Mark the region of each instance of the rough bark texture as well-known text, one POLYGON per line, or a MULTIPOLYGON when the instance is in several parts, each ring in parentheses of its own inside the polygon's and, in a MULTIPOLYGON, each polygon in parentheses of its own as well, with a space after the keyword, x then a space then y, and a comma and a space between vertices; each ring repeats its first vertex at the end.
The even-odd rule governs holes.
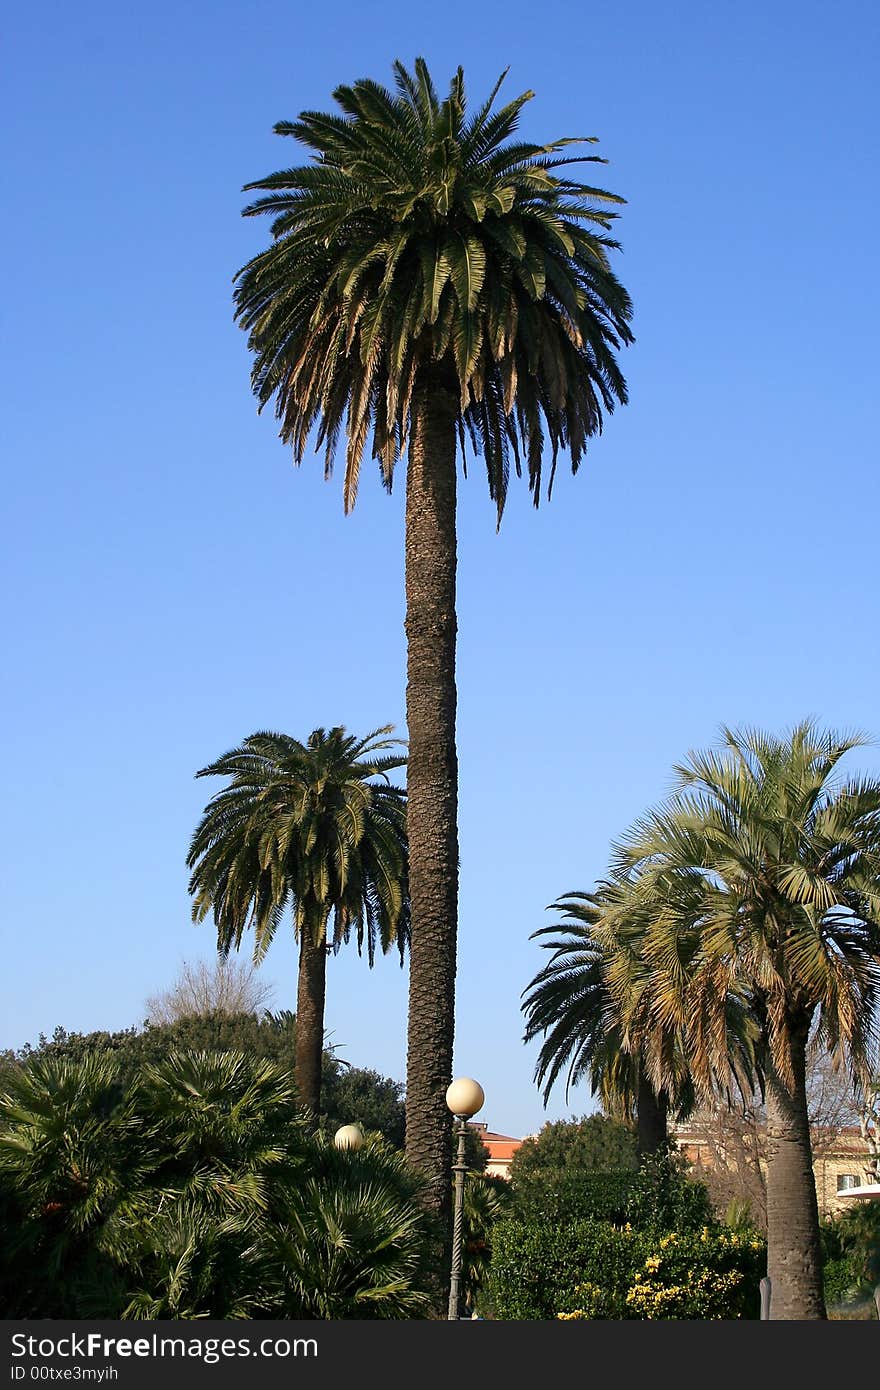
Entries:
POLYGON ((458 864, 455 648, 456 516, 456 397, 439 378, 425 381, 414 396, 412 432, 407 470, 405 564, 406 568, 407 706, 408 744, 407 797, 411 923, 406 1092, 406 1155, 429 1178, 429 1202, 447 1227, 451 1217, 451 1119, 444 1097, 452 1076, 457 925, 458 864))
POLYGON ((793 1085, 789 1084, 770 1067, 766 1076, 767 1147, 767 1169, 766 1186, 768 1242, 768 1276, 771 1282, 770 1320, 814 1320, 827 1318, 824 1300, 817 1198, 813 1170, 807 1105, 805 1056, 809 1022, 798 1021, 792 1029, 793 1085))
POLYGON ((638 1078, 637 1111, 637 1156, 640 1162, 642 1158, 658 1153, 664 1149, 668 1138, 668 1104, 665 1094, 656 1095, 645 1074, 640 1068, 638 1078))
POLYGON ((308 932, 301 934, 298 978, 295 1047, 295 1079, 300 1107, 317 1115, 319 1111, 325 999, 327 951, 324 944, 315 945, 308 932))

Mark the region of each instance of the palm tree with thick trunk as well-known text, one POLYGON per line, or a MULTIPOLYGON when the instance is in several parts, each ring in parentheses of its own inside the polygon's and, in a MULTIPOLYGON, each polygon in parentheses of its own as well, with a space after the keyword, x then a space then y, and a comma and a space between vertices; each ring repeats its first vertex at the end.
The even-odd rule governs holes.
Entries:
POLYGON ((209 802, 192 838, 187 861, 195 922, 212 913, 221 954, 240 947, 245 932, 252 928, 254 964, 261 962, 286 911, 290 911, 299 948, 295 1057, 295 1077, 300 1106, 316 1115, 320 1108, 320 1080, 323 1045, 327 955, 355 934, 359 951, 365 946, 372 966, 377 943, 386 952, 396 943, 402 962, 409 931, 405 792, 387 776, 405 763, 387 725, 360 739, 340 728, 313 730, 305 743, 281 733, 258 732, 197 773, 196 777, 219 776, 228 780, 209 802))
POLYGON ((336 112, 306 112, 274 129, 306 146, 312 162, 282 170, 246 186, 262 193, 245 214, 272 216, 272 243, 238 272, 235 311, 254 355, 252 384, 262 409, 273 397, 281 436, 300 463, 310 441, 324 449, 328 473, 341 434, 347 438, 343 495, 346 512, 355 504, 361 458, 369 440, 385 486, 390 490, 397 461, 406 455, 405 627, 407 640, 408 812, 412 925, 406 1089, 408 1155, 427 1175, 434 1205, 448 1212, 451 1133, 444 1095, 452 1073, 458 874, 455 646, 456 472, 466 438, 483 458, 500 523, 511 466, 525 465, 535 503, 540 496, 544 455, 565 450, 575 471, 604 416, 627 396, 615 351, 630 341, 631 301, 610 268, 611 226, 620 197, 571 179, 563 166, 597 160, 596 154, 569 157, 570 139, 541 144, 512 139, 529 92, 495 109, 500 80, 486 101, 468 116, 461 68, 441 102, 423 59, 412 73, 395 61, 393 92, 367 78, 335 90, 336 112))
POLYGON ((807 1108, 806 1049, 810 1040, 849 1060, 857 1073, 876 1046, 880 997, 880 782, 863 778, 841 779, 838 764, 862 739, 820 731, 806 721, 781 738, 757 731, 725 731, 721 752, 692 752, 678 770, 681 785, 666 806, 641 820, 619 849, 617 868, 637 873, 647 899, 655 899, 655 929, 647 948, 664 1014, 689 1035, 692 1072, 705 1095, 711 1091, 723 1060, 726 1010, 731 996, 744 1001, 756 1032, 755 1053, 764 1080, 767 1122, 768 1275, 771 1281, 771 1319, 825 1318, 818 1216, 807 1108), (676 969, 687 942, 688 971, 676 969))

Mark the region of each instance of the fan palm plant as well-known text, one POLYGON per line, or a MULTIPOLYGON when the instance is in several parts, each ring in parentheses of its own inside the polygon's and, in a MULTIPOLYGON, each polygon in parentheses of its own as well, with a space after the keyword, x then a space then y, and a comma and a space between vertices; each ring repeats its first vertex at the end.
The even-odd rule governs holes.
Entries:
POLYGON ((367 78, 335 90, 336 112, 307 111, 274 127, 309 150, 313 162, 285 169, 246 186, 262 193, 244 214, 271 216, 272 243, 237 273, 236 313, 254 355, 252 384, 261 408, 273 399, 282 437, 300 463, 310 439, 325 451, 328 474, 340 435, 347 439, 343 495, 346 512, 355 504, 361 459, 368 442, 389 491, 398 459, 406 455, 405 546, 409 834, 412 918, 406 1099, 408 1156, 430 1175, 433 1203, 447 1211, 451 1132, 444 1096, 452 1069, 458 874, 455 647, 456 453, 467 437, 484 459, 500 524, 512 461, 518 473, 523 457, 535 503, 539 500, 545 451, 551 451, 550 485, 559 449, 567 450, 575 471, 606 413, 628 397, 614 351, 631 341, 629 297, 611 270, 609 254, 618 244, 608 235, 620 197, 569 178, 563 166, 597 160, 595 153, 570 157, 568 138, 544 144, 512 139, 530 91, 495 109, 500 80, 486 101, 468 116, 462 69, 441 101, 423 59, 411 71, 394 62, 394 92, 367 78))
POLYGON ((273 1193, 286 1183, 293 1183, 305 1162, 305 1138, 290 1078, 280 1065, 239 1051, 214 1052, 176 1051, 159 1064, 143 1068, 141 1107, 161 1139, 162 1162, 154 1181, 172 1194, 176 1211, 210 1210, 220 1217, 271 1209, 273 1193))
POLYGON ((403 755, 386 751, 400 746, 387 725, 358 740, 341 727, 314 730, 304 744, 285 734, 258 732, 195 775, 228 778, 208 804, 192 838, 188 857, 194 921, 213 913, 221 953, 239 948, 245 931, 254 928, 254 963, 262 960, 287 909, 291 910, 299 951, 296 1033, 295 1078, 301 1106, 315 1114, 319 1111, 327 955, 355 934, 359 951, 365 945, 372 966, 377 943, 384 952, 397 944, 402 962, 409 931, 405 791, 390 782, 388 773, 406 764, 403 755))
POLYGON ((161 1211, 142 1229, 140 1267, 132 1281, 136 1286, 119 1312, 120 1319, 145 1320, 169 1319, 182 1320, 211 1318, 225 1320, 247 1319, 264 1316, 273 1310, 261 1245, 262 1225, 237 1212, 223 1216, 206 1208, 186 1212, 181 1210, 161 1211))
POLYGON ((161 1159, 151 1180, 151 1215, 140 1227, 138 1258, 130 1273, 129 1300, 121 1315, 126 1318, 239 1318, 263 1315, 273 1307, 267 1284, 264 1244, 267 1230, 286 1217, 289 1201, 311 1170, 312 1155, 290 1078, 282 1066, 236 1051, 217 1053, 178 1050, 154 1066, 145 1066, 137 1097, 138 1109, 147 1121, 161 1159))
POLYGON ((267 1267, 274 1272, 274 1304, 280 1316, 313 1319, 382 1319, 426 1316, 429 1310, 435 1233, 423 1205, 423 1184, 402 1156, 373 1132, 361 1149, 339 1151, 323 1135, 314 1136, 311 1175, 293 1193, 284 1221, 273 1228, 267 1235, 267 1267))
POLYGON ((9 1071, 0 1099, 0 1185, 14 1204, 16 1221, 4 1235, 3 1259, 10 1269, 9 1283, 19 1317, 104 1315, 118 1293, 123 1270, 131 1258, 138 1224, 149 1207, 143 1196, 158 1157, 150 1129, 122 1084, 114 1057, 97 1053, 77 1061, 45 1055, 9 1071))
POLYGON ((692 1073, 703 1091, 709 1092, 726 1047, 726 1013, 731 996, 745 1001, 756 1032, 756 1054, 766 1082, 768 1271, 772 1287, 771 1318, 824 1318, 818 1217, 807 1108, 806 1051, 810 1037, 831 1052, 848 1056, 856 1073, 876 1046, 880 989, 880 782, 866 778, 841 779, 839 761, 864 740, 820 731, 807 720, 784 736, 725 729, 721 752, 693 752, 677 770, 681 784, 668 805, 639 822, 619 849, 617 868, 636 875, 659 906, 649 950, 655 990, 665 1016, 688 1032, 692 1073), (678 970, 682 941, 688 942, 688 971, 678 970), (676 882, 688 885, 686 894, 670 889, 676 882))

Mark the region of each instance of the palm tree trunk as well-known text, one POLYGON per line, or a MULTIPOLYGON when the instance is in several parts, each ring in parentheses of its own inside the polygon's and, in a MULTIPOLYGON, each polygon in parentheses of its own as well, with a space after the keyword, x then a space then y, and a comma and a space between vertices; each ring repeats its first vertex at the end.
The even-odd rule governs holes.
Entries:
POLYGON ((325 1001, 327 950, 323 942, 316 944, 308 931, 303 930, 300 939, 295 1042, 295 1080, 300 1108, 310 1112, 316 1117, 319 1113, 325 1001))
POLYGON ((639 1161, 648 1156, 664 1151, 668 1138, 668 1103, 665 1093, 656 1094, 641 1066, 638 1071, 637 1112, 637 1157, 639 1161))
POLYGON ((452 1076, 457 926, 458 864, 455 648, 456 644, 456 431, 457 397, 439 375, 424 378, 414 396, 407 476, 405 559, 408 729, 407 814, 411 928, 406 1091, 406 1155, 429 1177, 428 1201, 448 1226, 451 1212, 451 1119, 444 1096, 452 1076))
POLYGON ((799 1021, 791 1027, 793 1084, 789 1084, 769 1065, 766 1078, 767 1143, 767 1176, 768 1276, 771 1283, 770 1320, 813 1320, 826 1318, 823 1287, 819 1224, 807 1106, 805 1057, 809 1023, 799 1021))

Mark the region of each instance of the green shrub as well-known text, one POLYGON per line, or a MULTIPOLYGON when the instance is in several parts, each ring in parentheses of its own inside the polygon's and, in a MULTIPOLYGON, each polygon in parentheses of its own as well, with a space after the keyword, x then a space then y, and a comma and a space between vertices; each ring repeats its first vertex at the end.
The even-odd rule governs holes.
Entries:
POLYGON ((589 1281, 606 1290, 615 1310, 608 1316, 627 1316, 622 1299, 653 1245, 644 1233, 616 1227, 608 1223, 582 1219, 557 1226, 547 1223, 527 1223, 504 1219, 493 1228, 493 1244, 488 1284, 496 1317, 503 1320, 544 1320, 556 1318, 558 1311, 572 1312, 577 1305, 576 1288, 589 1281))
POLYGON ((710 1224, 697 1231, 659 1233, 584 1219, 557 1226, 508 1220, 495 1225, 488 1285, 496 1317, 503 1320, 592 1319, 724 1319, 757 1318, 759 1309, 759 1281, 767 1263, 764 1242, 710 1224))
POLYGON ((823 1282, 826 1305, 830 1307, 846 1302, 859 1295, 860 1289, 860 1281, 855 1263, 851 1255, 843 1255, 838 1258, 826 1260, 823 1265, 823 1282))
POLYGON ((824 1283, 826 1302, 831 1305, 871 1294, 880 1280, 880 1203, 868 1201, 859 1203, 824 1221, 821 1226, 824 1283))
POLYGON ((626 1295, 630 1316, 646 1319, 726 1320, 758 1317, 759 1308, 759 1282, 766 1265, 766 1250, 763 1240, 708 1225, 700 1232, 670 1233, 660 1238, 655 1251, 647 1258, 626 1295))
POLYGON ((548 1171, 524 1185, 512 1184, 512 1208, 516 1218, 527 1223, 545 1221, 554 1222, 588 1219, 624 1225, 640 1178, 636 1172, 619 1171, 609 1172, 564 1168, 553 1171, 548 1171))
POLYGON ((710 1194, 705 1184, 688 1176, 685 1162, 676 1152, 644 1157, 626 1206, 625 1219, 635 1228, 666 1232, 700 1231, 715 1224, 710 1194))
POLYGON ((288 1068, 239 1052, 175 1052, 127 1084, 117 1052, 101 1049, 77 1057, 41 1054, 11 1068, 0 1090, 0 1221, 6 1226, 0 1248, 0 1295, 6 1316, 25 1318, 390 1318, 418 1316, 428 1308, 433 1231, 421 1200, 423 1182, 399 1153, 374 1133, 359 1152, 338 1151, 329 1138, 311 1134, 298 1111, 288 1068))
POLYGON ((713 1221, 711 1200, 706 1185, 688 1177, 680 1159, 674 1155, 663 1155, 644 1160, 639 1170, 598 1171, 574 1166, 533 1170, 527 1179, 512 1183, 512 1215, 525 1222, 560 1222, 587 1219, 623 1226, 629 1223, 634 1229, 671 1230, 700 1230, 713 1221))

